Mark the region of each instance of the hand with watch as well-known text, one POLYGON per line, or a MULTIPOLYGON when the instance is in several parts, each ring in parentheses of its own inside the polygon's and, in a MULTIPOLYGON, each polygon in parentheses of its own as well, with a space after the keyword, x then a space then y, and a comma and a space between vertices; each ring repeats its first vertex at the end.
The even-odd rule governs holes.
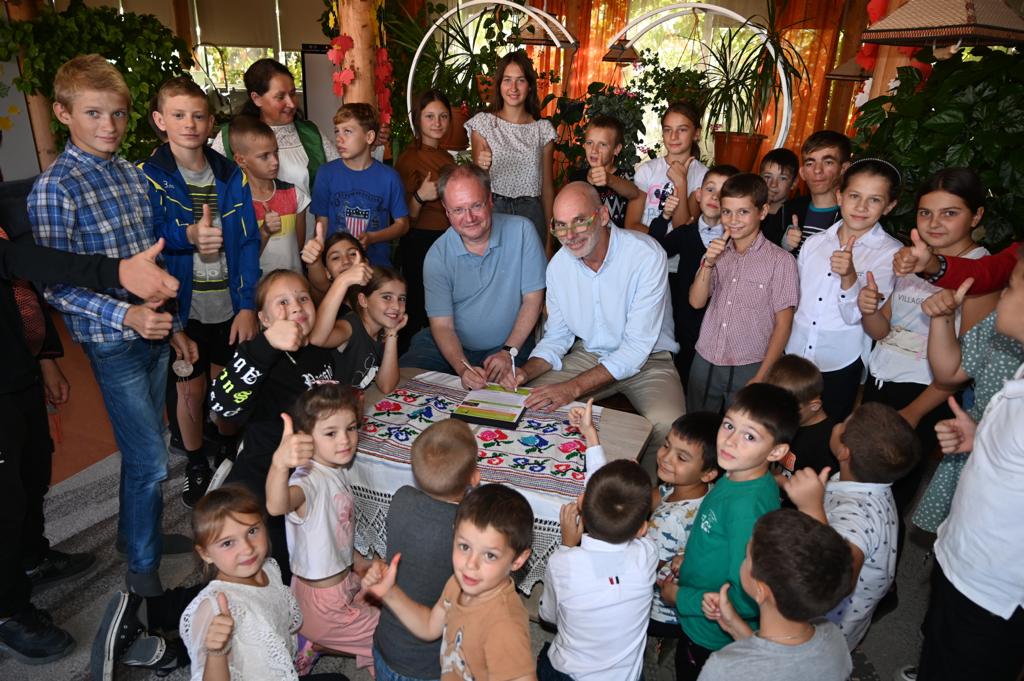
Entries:
POLYGON ((518 348, 510 345, 505 345, 498 351, 490 355, 484 360, 483 365, 488 381, 492 382, 501 383, 507 375, 514 375, 515 367, 515 359, 518 355, 518 348))

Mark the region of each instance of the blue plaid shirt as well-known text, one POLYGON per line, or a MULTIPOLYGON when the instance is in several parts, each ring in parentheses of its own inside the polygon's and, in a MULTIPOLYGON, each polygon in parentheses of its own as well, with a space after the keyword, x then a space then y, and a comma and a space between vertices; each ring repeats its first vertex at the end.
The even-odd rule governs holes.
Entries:
MULTIPOLYGON (((105 160, 85 152, 69 141, 64 151, 36 181, 27 201, 29 216, 37 242, 44 246, 80 254, 100 254, 117 258, 127 258, 153 245, 157 238, 145 177, 140 169, 118 156, 105 160)), ((45 289, 46 300, 64 315, 71 336, 77 342, 106 342, 139 339, 137 332, 123 324, 129 306, 138 302, 123 287, 97 291, 66 285, 52 285, 45 289)))

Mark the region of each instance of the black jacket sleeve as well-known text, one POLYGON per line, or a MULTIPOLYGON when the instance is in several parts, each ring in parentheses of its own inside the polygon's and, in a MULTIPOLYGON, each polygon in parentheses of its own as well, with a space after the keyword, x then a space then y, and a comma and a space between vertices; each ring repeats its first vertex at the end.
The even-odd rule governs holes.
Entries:
POLYGON ((210 409, 219 419, 230 422, 241 421, 247 418, 255 405, 257 392, 269 373, 270 369, 279 358, 281 352, 270 345, 262 333, 250 341, 238 345, 230 362, 212 383, 210 393, 210 409))
POLYGON ((673 257, 681 253, 686 237, 686 230, 691 229, 697 229, 697 223, 692 223, 687 225, 683 225, 674 229, 666 234, 670 220, 661 215, 653 219, 649 227, 649 235, 655 239, 663 248, 669 258, 673 257))
POLYGON ((65 284, 94 289, 114 288, 120 285, 118 268, 120 260, 100 255, 81 255, 39 246, 27 241, 21 240, 15 243, 0 239, 0 279, 22 279, 41 284, 65 284))

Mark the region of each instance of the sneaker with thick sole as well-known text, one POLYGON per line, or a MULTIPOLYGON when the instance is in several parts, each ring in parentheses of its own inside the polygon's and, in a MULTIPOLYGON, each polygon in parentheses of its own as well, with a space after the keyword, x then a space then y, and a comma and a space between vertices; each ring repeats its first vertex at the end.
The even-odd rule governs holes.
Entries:
POLYGON ((194 508, 196 504, 205 494, 209 485, 212 473, 207 462, 199 464, 189 464, 186 468, 185 480, 181 495, 181 499, 184 505, 188 508, 194 508))
POLYGON ((74 639, 64 630, 56 626, 49 614, 29 604, 26 610, 0 624, 0 651, 6 652, 25 664, 34 665, 46 664, 62 658, 72 651, 75 645, 74 639))
POLYGON ((137 638, 119 661, 128 666, 153 670, 158 677, 163 677, 168 675, 178 668, 189 664, 189 659, 186 648, 180 639, 168 639, 158 636, 144 633, 137 638))
POLYGON ((66 553, 50 549, 42 562, 30 570, 26 570, 26 574, 30 580, 34 590, 42 589, 54 585, 78 575, 89 569, 95 562, 95 555, 88 553, 66 553))
POLYGON ((125 654, 134 641, 144 632, 144 627, 139 617, 139 610, 144 604, 144 599, 136 594, 117 591, 108 603, 93 643, 90 660, 90 668, 94 681, 111 681, 115 665, 125 654))
POLYGON ((894 676, 895 681, 917 681, 918 673, 918 669, 916 665, 906 665, 897 670, 894 676))

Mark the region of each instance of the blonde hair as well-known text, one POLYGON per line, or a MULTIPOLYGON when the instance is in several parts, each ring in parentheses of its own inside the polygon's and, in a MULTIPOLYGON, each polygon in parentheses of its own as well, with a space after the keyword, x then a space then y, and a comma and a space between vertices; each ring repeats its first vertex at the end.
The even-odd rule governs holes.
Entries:
MULTIPOLYGON (((205 550, 210 544, 216 540, 227 518, 231 517, 238 521, 238 516, 257 515, 265 523, 264 506, 248 488, 238 484, 227 484, 204 495, 196 505, 192 515, 192 528, 195 545, 205 550)), ((209 579, 215 578, 218 569, 214 566, 207 564, 204 569, 205 576, 209 579)))
POLYGON ((121 96, 130 107, 132 102, 131 94, 123 76, 107 59, 97 54, 75 56, 60 66, 54 78, 54 100, 70 110, 76 95, 85 90, 114 93, 121 96))

